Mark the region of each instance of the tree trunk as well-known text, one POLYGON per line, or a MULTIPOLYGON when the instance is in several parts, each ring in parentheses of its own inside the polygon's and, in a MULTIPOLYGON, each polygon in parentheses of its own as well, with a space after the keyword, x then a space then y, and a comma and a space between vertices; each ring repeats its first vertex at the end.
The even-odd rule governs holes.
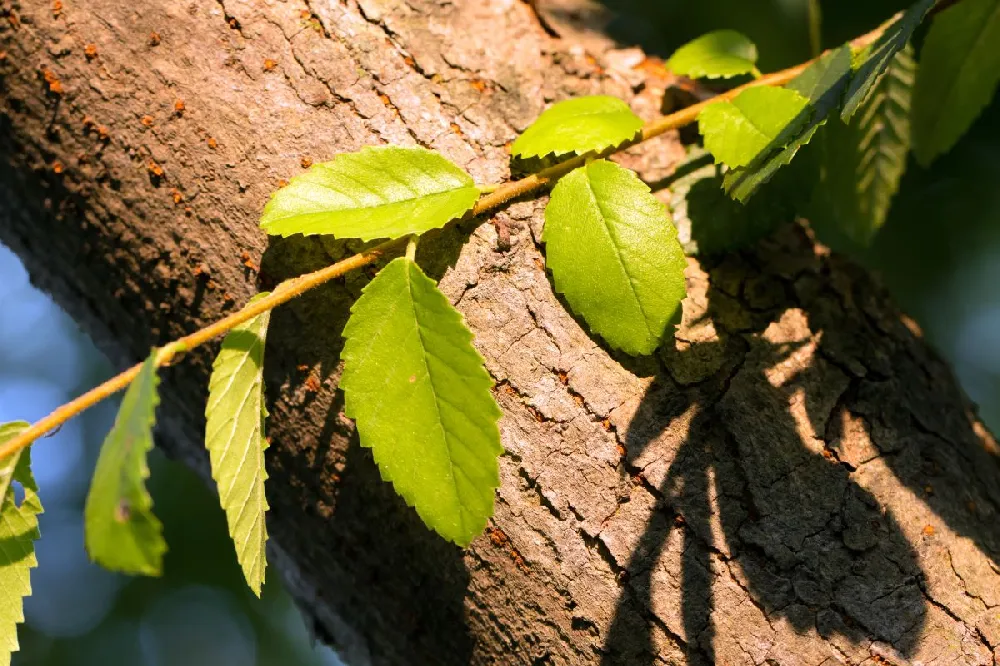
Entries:
MULTIPOLYGON (((995 664, 1000 656, 1000 454, 949 372, 866 272, 824 251, 794 224, 751 250, 714 262, 690 260, 685 318, 675 342, 657 357, 633 359, 610 353, 589 337, 553 294, 539 248, 542 203, 521 200, 495 216, 425 241, 420 259, 464 314, 495 380, 504 447, 496 514, 485 535, 464 552, 433 536, 380 478, 369 454, 358 446, 337 390, 342 329, 351 304, 370 273, 350 275, 274 312, 268 350, 271 556, 318 632, 355 664, 938 664, 995 664), (506 251, 496 229, 512 235, 506 251)), ((24 259, 36 283, 53 294, 118 364, 133 363, 160 344, 230 312, 260 288, 354 252, 360 244, 301 238, 270 242, 255 224, 270 191, 311 161, 385 142, 433 146, 487 184, 508 176, 506 146, 551 100, 599 91, 622 96, 647 118, 657 112, 664 86, 633 67, 641 53, 615 49, 591 33, 583 50, 568 34, 558 40, 520 0, 240 0, 155 2, 0 0, 0 238, 24 259)), ((164 372, 161 446, 204 472, 203 415, 211 349, 164 372)), ((669 173, 682 151, 669 135, 622 158, 652 183, 669 173)))

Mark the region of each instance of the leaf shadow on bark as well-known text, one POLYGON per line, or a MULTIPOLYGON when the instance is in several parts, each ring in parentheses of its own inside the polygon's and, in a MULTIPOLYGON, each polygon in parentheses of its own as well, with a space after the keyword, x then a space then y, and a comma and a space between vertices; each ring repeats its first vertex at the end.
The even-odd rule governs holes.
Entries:
MULTIPOLYGON (((323 600, 339 612, 366 615, 351 619, 350 625, 372 636, 401 632, 412 637, 412 654, 395 656, 396 661, 434 661, 434 655, 449 654, 464 663, 472 654, 473 642, 464 618, 464 599, 470 578, 460 549, 432 533, 381 477, 369 450, 361 447, 352 423, 343 414, 343 394, 338 388, 344 327, 361 290, 380 268, 379 264, 334 280, 303 295, 272 313, 265 374, 269 407, 268 434, 275 439, 267 454, 269 514, 268 527, 284 549, 295 553, 312 590, 337 590, 338 598, 323 600), (285 431, 284 424, 307 423, 308 427, 285 431), (435 613, 417 612, 434 606, 435 613)), ((325 266, 360 249, 361 243, 311 238, 293 237, 272 243, 262 260, 262 274, 268 285, 325 266)), ((417 256, 428 274, 436 279, 455 262, 470 229, 462 228, 437 232, 444 237, 433 257, 417 256)), ((324 640, 337 647, 337 636, 323 635, 324 640)))
MULTIPOLYGON (((939 361, 912 356, 931 353, 903 324, 872 321, 865 311, 866 285, 860 268, 846 296, 824 282, 831 275, 811 275, 776 255, 775 263, 761 263, 767 251, 728 256, 708 269, 703 321, 687 324, 692 337, 664 356, 665 363, 629 425, 624 438, 628 471, 658 499, 641 536, 605 542, 618 562, 628 561, 621 573, 625 581, 604 646, 603 665, 657 663, 664 634, 684 648, 689 664, 714 663, 742 653, 763 658, 755 631, 767 633, 782 621, 799 634, 812 630, 836 644, 890 643, 904 659, 917 648, 930 606, 921 588, 923 577, 914 548, 891 511, 852 477, 852 471, 869 460, 843 449, 852 437, 842 431, 845 413, 866 424, 873 457, 882 458, 902 483, 919 496, 954 530, 972 539, 995 564, 997 549, 987 523, 970 514, 965 498, 978 490, 958 487, 975 469, 968 464, 974 457, 983 468, 979 489, 996 485, 997 467, 983 448, 983 437, 962 405, 943 405, 958 389, 928 392, 924 381, 904 385, 908 376, 923 377, 921 366, 948 372, 939 361), (870 344, 871 336, 887 336, 879 327, 891 326, 897 344, 870 344), (925 493, 929 471, 943 492, 925 493), (758 609, 741 609, 738 601, 745 591, 758 609), (717 335, 698 335, 708 321, 717 335), (712 359, 735 359, 717 368, 712 359)), ((804 256, 812 254, 812 243, 799 228, 799 247, 804 256)), ((976 496, 982 512, 993 516, 991 498, 976 496)))

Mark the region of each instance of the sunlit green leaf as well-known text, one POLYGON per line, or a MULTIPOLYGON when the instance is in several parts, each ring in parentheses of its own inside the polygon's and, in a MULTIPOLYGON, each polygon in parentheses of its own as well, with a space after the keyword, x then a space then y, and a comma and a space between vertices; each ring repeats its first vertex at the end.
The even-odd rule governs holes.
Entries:
POLYGON ((841 116, 846 123, 868 98, 877 82, 885 73, 895 54, 902 50, 931 7, 935 4, 935 0, 919 0, 899 18, 893 21, 867 51, 867 57, 858 67, 848 87, 841 116))
POLYGON ((157 391, 158 380, 154 350, 124 395, 114 426, 102 445, 85 508, 85 542, 90 558, 108 569, 134 574, 160 575, 166 545, 162 536, 162 525, 152 511, 152 500, 144 485, 149 473, 146 457, 153 446, 152 430, 155 420, 155 409, 159 402, 157 391))
POLYGON ((594 332, 606 340, 611 346, 631 354, 650 354, 679 319, 681 302, 686 294, 684 274, 686 263, 676 230, 665 208, 634 173, 612 162, 600 160, 578 169, 561 179, 554 189, 546 211, 543 235, 547 265, 552 272, 556 290, 564 295, 572 310, 583 318, 594 332))
POLYGON ((352 315, 344 331, 346 343, 342 353, 344 364, 341 386, 345 394, 345 413, 356 421, 362 446, 370 448, 382 475, 430 527, 449 540, 464 547, 482 532, 494 508, 494 492, 499 484, 498 457, 502 452, 497 422, 502 414, 491 393, 492 382, 461 315, 413 261, 400 257, 390 263, 371 281, 352 309, 352 315))
POLYGON ((676 74, 693 78, 727 78, 756 72, 757 48, 746 36, 733 30, 717 30, 701 36, 679 48, 666 63, 667 67, 676 74))
POLYGON ((776 149, 763 151, 749 164, 729 171, 723 180, 725 190, 736 199, 744 202, 783 167, 790 163, 800 149, 808 143, 834 110, 839 106, 842 93, 850 79, 851 71, 850 48, 845 46, 825 54, 786 86, 806 97, 808 101, 807 109, 794 121, 793 132, 783 132, 783 137, 787 138, 785 145, 776 149))
MULTIPOLYGON (((263 368, 265 343, 270 314, 268 310, 232 330, 225 338, 214 364, 209 386, 209 396, 206 411, 206 446, 210 454, 212 476, 217 484, 221 505, 226 514, 230 535, 236 548, 237 557, 249 586, 258 597, 264 580, 266 563, 265 548, 267 537, 265 516, 268 506, 264 490, 266 475, 263 455, 268 443, 264 435, 264 422, 267 414, 263 394, 263 368)), ((267 295, 258 294, 250 303, 267 295)))
POLYGON ((366 148, 357 153, 342 154, 328 162, 316 164, 274 194, 266 206, 260 224, 269 234, 281 236, 327 234, 340 238, 357 238, 365 240, 399 237, 441 227, 470 211, 480 193, 468 174, 440 155, 427 149, 381 146, 366 148))
MULTIPOLYGON (((38 516, 43 510, 38 494, 38 489, 30 469, 30 452, 26 449, 0 462, 0 666, 10 666, 12 652, 18 651, 17 625, 24 621, 23 599, 31 594, 30 572, 37 564, 33 543, 39 538, 38 516), (23 492, 23 497, 16 497, 14 483, 18 484, 23 492)), ((0 444, 5 443, 27 428, 29 424, 22 422, 0 424, 0 444)))
POLYGON ((916 70, 912 46, 907 46, 894 57, 882 78, 876 84, 872 93, 847 126, 835 118, 824 129, 820 143, 822 164, 810 216, 818 230, 822 229, 824 234, 837 233, 844 234, 855 244, 866 245, 884 222, 905 167, 910 140, 910 104, 916 70))
POLYGON ((717 162, 724 163, 732 168, 745 166, 762 153, 783 147, 809 118, 809 114, 805 112, 808 100, 794 90, 764 86, 748 88, 731 101, 722 100, 709 105, 699 115, 699 129, 704 137, 705 146, 715 157, 717 162))
POLYGON ((635 115, 624 101, 610 96, 587 96, 561 101, 548 109, 512 144, 511 153, 515 158, 525 159, 553 154, 557 155, 580 154, 597 151, 620 145, 636 137, 642 128, 642 120, 635 115))
POLYGON ((996 0, 963 0, 939 14, 934 20, 923 45, 913 104, 914 150, 921 163, 928 165, 938 156, 948 151, 968 129, 993 97, 1000 82, 1000 3, 996 0))

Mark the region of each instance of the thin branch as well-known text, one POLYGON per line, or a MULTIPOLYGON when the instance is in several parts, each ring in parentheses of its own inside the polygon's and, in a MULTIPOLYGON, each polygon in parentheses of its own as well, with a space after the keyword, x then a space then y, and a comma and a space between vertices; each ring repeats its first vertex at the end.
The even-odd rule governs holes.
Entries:
MULTIPOLYGON (((653 120, 646 124, 637 138, 623 145, 610 148, 600 153, 577 156, 522 179, 483 188, 483 194, 464 220, 498 209, 515 199, 532 193, 553 182, 592 159, 606 157, 695 122, 703 108, 716 101, 732 99, 748 88, 767 85, 775 86, 787 83, 804 71, 815 60, 810 60, 794 67, 760 77, 715 97, 653 120)), ((230 331, 237 326, 306 292, 346 273, 373 263, 381 258, 406 246, 409 236, 384 242, 363 252, 319 270, 290 279, 280 284, 271 294, 196 332, 167 344, 157 352, 156 367, 167 366, 178 354, 188 351, 230 331)), ((127 387, 140 371, 141 362, 55 410, 0 447, 0 461, 14 454, 82 412, 127 387)), ((883 33, 884 25, 852 41, 854 47, 863 47, 875 41, 883 33)))

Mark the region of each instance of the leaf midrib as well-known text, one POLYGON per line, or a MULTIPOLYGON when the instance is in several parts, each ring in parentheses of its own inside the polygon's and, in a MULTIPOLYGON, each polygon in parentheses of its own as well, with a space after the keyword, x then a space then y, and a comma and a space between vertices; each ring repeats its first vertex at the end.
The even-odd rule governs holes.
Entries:
POLYGON ((629 286, 629 290, 635 302, 636 306, 642 315, 644 324, 650 337, 655 335, 650 325, 649 316, 642 304, 641 300, 635 290, 633 278, 624 261, 619 250, 618 240, 612 231, 605 214, 605 208, 597 197, 591 182, 589 167, 584 169, 585 181, 589 195, 600 215, 603 227, 613 248, 615 257, 629 286))
POLYGON ((417 314, 416 303, 411 276, 411 272, 417 267, 410 265, 408 259, 405 268, 406 287, 409 297, 410 309, 421 348, 420 358, 433 394, 435 410, 437 417, 436 423, 443 443, 447 451, 451 483, 459 509, 458 514, 461 532, 468 532, 467 528, 461 494, 457 484, 454 459, 446 430, 445 430, 438 397, 439 391, 435 384, 427 359, 428 354, 423 332, 423 327, 417 314))

